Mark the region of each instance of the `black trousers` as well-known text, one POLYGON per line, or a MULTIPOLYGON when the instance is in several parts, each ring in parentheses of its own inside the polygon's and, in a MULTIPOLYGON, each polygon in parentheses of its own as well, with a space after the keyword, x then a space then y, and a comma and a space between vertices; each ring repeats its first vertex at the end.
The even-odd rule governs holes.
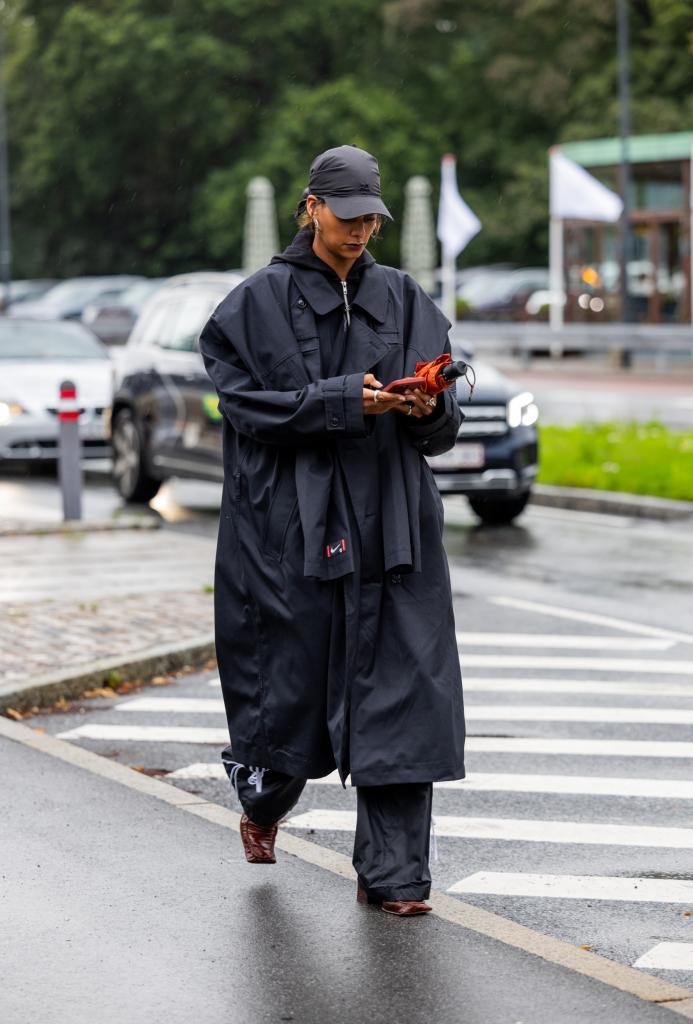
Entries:
MULTIPOLYGON (((357 788, 357 819, 353 856, 353 861, 360 885, 370 897, 380 900, 425 899, 430 893, 431 882, 429 859, 432 799, 432 782, 424 783, 398 784, 357 788)), ((234 762, 227 747, 222 753, 222 759, 245 814, 256 824, 267 827, 281 820, 297 804, 307 780, 299 779, 269 769, 257 769, 234 762)))

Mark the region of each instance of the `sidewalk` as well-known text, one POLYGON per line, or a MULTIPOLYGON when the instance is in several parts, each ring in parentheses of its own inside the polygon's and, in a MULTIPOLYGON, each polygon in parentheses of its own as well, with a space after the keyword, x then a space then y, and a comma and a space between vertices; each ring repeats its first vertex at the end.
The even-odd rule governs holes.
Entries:
MULTIPOLYGON (((56 683, 55 692, 79 692, 108 680, 112 665, 129 666, 132 673, 154 673, 176 666, 175 650, 197 649, 198 664, 213 655, 213 599, 212 588, 215 541, 170 530, 134 530, 107 532, 0 537, 0 709, 7 706, 2 697, 22 688, 56 683), (71 688, 57 686, 66 676, 74 681, 71 688)), ((10 703, 17 710, 32 705, 37 696, 29 689, 21 700, 10 703)))
POLYGON ((659 1024, 682 1019, 651 1000, 672 999, 671 1008, 691 1019, 690 1000, 672 985, 644 977, 642 984, 654 983, 646 1001, 434 915, 401 921, 355 903, 355 884, 346 865, 337 872, 307 862, 300 851, 321 848, 284 834, 295 856, 280 850, 276 867, 245 864, 233 813, 90 753, 0 719, 0 775, 4 781, 0 849, 3 867, 0 1014, 3 1024, 122 1024, 129 1021, 145 1024, 262 1024, 289 1020, 302 1024, 461 1024, 659 1024))

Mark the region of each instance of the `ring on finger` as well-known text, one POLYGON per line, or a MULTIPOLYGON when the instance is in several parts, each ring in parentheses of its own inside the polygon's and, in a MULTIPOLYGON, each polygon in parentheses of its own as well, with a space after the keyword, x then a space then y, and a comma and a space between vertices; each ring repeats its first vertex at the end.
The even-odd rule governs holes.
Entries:
POLYGON ((408 416, 412 415, 413 411, 413 405, 409 404, 407 414, 408 416))
POLYGON ((374 402, 378 402, 380 401, 381 391, 379 390, 375 390, 373 394, 373 400, 374 402))
POLYGON ((430 407, 432 407, 436 405, 436 401, 435 397, 431 397, 431 398, 427 400, 425 404, 430 407))

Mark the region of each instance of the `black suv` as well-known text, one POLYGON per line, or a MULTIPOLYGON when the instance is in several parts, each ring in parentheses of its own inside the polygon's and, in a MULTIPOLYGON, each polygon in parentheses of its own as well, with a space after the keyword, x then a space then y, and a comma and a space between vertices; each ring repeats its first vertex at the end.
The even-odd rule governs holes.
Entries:
MULTIPOLYGON (((216 306, 243 278, 231 273, 194 273, 171 278, 146 302, 125 347, 115 353, 116 375, 111 421, 114 484, 126 502, 145 502, 154 497, 163 481, 172 476, 220 481, 223 477, 221 450, 221 427, 216 395, 197 348, 199 333, 216 306)), ((535 424, 538 413, 531 394, 518 392, 517 386, 492 368, 474 359, 477 380, 471 403, 467 399, 469 387, 462 381, 459 386, 460 403, 465 415, 455 449, 429 460, 441 491, 466 494, 476 514, 487 523, 508 523, 524 509, 537 472, 538 444, 535 424)), ((455 358, 463 358, 465 353, 455 352, 455 358)))

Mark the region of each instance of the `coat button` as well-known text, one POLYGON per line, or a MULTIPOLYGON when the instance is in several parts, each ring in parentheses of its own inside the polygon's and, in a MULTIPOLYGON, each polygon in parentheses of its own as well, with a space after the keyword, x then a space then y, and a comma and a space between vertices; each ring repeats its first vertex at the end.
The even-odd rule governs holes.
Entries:
POLYGON ((332 426, 337 427, 339 424, 339 420, 337 416, 332 416, 330 422, 332 426))
POLYGON ((306 308, 306 301, 302 298, 298 299, 297 304, 298 308, 302 310, 306 308))
POLYGON ((393 584, 397 584, 401 583, 401 575, 398 573, 393 573, 391 576, 391 581, 393 584))

